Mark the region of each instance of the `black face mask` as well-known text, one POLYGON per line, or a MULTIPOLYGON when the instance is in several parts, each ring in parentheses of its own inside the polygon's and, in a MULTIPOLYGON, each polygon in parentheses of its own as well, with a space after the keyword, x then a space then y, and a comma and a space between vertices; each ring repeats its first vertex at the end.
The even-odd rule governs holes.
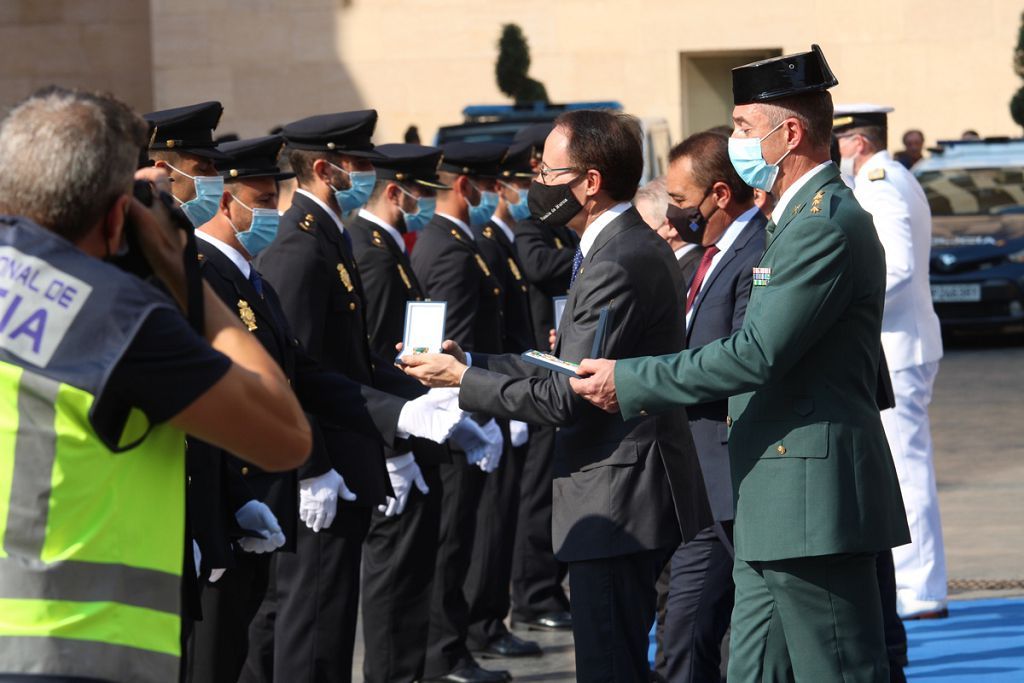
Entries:
POLYGON ((709 194, 709 190, 694 207, 680 208, 672 204, 667 205, 666 218, 684 242, 700 245, 702 244, 707 225, 707 221, 717 210, 717 206, 710 216, 705 217, 700 210, 700 206, 709 194))
POLYGON ((583 206, 571 192, 571 187, 578 179, 562 185, 545 185, 535 180, 531 183, 527 199, 531 215, 542 224, 551 225, 565 225, 582 210, 583 206))

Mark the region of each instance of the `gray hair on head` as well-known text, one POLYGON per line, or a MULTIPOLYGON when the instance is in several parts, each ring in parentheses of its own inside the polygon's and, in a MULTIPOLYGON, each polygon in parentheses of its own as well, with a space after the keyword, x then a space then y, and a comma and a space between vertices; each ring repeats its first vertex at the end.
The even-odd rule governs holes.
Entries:
POLYGON ((633 203, 636 206, 643 202, 648 202, 651 207, 651 214, 657 216, 663 216, 667 213, 668 202, 667 185, 664 175, 653 179, 638 189, 634 197, 633 203))
POLYGON ((147 124, 125 104, 111 96, 51 86, 33 94, 14 107, 0 124, 0 212, 25 217, 73 242, 77 242, 109 209, 118 196, 130 193, 140 151, 146 144, 147 124))

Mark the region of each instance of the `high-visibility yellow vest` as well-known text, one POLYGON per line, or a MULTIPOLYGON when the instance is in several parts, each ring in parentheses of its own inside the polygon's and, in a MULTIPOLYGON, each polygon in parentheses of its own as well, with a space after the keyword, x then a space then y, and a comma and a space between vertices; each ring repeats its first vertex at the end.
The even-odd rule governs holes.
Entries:
POLYGON ((12 227, 0 224, 0 673, 28 673, 90 677, 112 681, 170 683, 178 681, 180 654, 180 592, 184 544, 184 435, 168 425, 149 426, 143 413, 133 409, 119 437, 98 434, 90 419, 95 398, 144 317, 163 301, 142 297, 139 280, 121 280, 120 271, 82 255, 38 227, 21 220, 12 227))

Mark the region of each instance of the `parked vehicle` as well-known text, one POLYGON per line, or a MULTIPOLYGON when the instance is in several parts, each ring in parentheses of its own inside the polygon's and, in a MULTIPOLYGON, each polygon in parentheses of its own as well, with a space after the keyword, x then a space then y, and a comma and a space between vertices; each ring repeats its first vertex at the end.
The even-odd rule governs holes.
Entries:
POLYGON ((1000 138, 975 141, 943 141, 930 158, 922 160, 912 169, 927 195, 933 217, 933 233, 930 266, 931 291, 935 309, 944 328, 997 328, 1024 323, 1024 140, 1000 138))

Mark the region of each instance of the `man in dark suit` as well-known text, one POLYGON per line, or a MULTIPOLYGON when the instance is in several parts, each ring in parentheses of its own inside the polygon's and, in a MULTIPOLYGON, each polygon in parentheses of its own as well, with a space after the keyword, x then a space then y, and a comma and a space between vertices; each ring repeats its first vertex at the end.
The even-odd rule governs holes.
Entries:
MULTIPOLYGON (((533 428, 518 420, 500 421, 503 428, 508 425, 507 448, 501 466, 486 479, 477 516, 476 535, 465 593, 469 607, 470 625, 468 642, 471 649, 490 656, 515 657, 541 655, 541 649, 535 642, 523 640, 510 632, 503 622, 508 615, 522 471, 529 454, 529 433, 533 428)), ((484 225, 473 226, 475 240, 485 261, 500 283, 502 319, 502 348, 505 352, 520 353, 534 347, 534 336, 529 306, 529 291, 515 247, 516 236, 511 227, 515 222, 512 211, 527 210, 526 190, 533 175, 530 165, 531 145, 520 144, 511 148, 497 170, 498 176, 490 182, 500 199, 496 210, 484 225)))
MULTIPOLYGON (((533 424, 530 428, 528 451, 522 470, 515 545, 512 564, 511 625, 543 630, 563 630, 571 628, 568 599, 563 587, 567 566, 554 558, 551 539, 552 503, 551 486, 555 431, 552 426, 533 424)), ((533 339, 531 348, 549 350, 549 331, 557 325, 553 317, 553 298, 564 296, 568 290, 574 253, 579 241, 576 233, 564 226, 543 225, 529 216, 529 206, 512 225, 518 262, 527 285, 533 339)), ((530 172, 535 176, 540 166, 545 138, 552 131, 553 123, 529 125, 515 134, 515 143, 530 146, 530 172)))
MULTIPOLYGON (((202 274, 215 293, 230 306, 281 367, 308 413, 315 413, 322 419, 360 432, 372 439, 392 443, 399 432, 406 400, 358 384, 341 375, 325 371, 306 355, 292 334, 275 291, 248 262, 274 239, 279 219, 276 210, 278 180, 291 176, 280 172, 276 162, 285 140, 277 135, 222 144, 219 151, 225 156, 216 166, 227 183, 216 214, 196 232, 202 274)), ((295 552, 299 510, 298 494, 299 480, 320 475, 332 468, 316 419, 311 419, 314 435, 314 450, 308 462, 296 472, 267 473, 203 442, 190 440, 189 449, 244 481, 260 501, 266 502, 280 526, 274 531, 280 539, 242 537, 235 552, 222 564, 212 564, 215 572, 203 593, 204 619, 196 624, 188 678, 195 681, 237 680, 247 654, 249 626, 266 592, 271 569, 270 554, 261 554, 279 547, 286 552, 295 552)), ((193 524, 199 528, 219 526, 217 516, 201 513, 217 506, 218 496, 198 486, 190 486, 190 497, 209 496, 194 507, 193 524)), ((239 511, 239 522, 247 517, 239 511)))
MULTIPOLYGON (((752 189, 741 180, 729 161, 727 139, 717 133, 705 132, 692 135, 670 151, 666 188, 676 233, 691 236, 691 243, 702 247, 703 254, 687 295, 687 348, 697 348, 741 329, 752 282, 752 269, 764 254, 766 217, 754 206, 752 189)), ((664 677, 672 683, 699 683, 720 680, 721 648, 733 606, 732 547, 733 494, 728 455, 727 399, 690 406, 687 412, 715 522, 676 550, 671 561, 671 577, 666 604, 664 677)))
MULTIPOLYGON (((503 416, 558 426, 554 484, 553 533, 556 556, 569 564, 577 679, 583 681, 643 681, 648 677, 647 635, 655 613, 655 581, 672 549, 712 522, 697 459, 683 409, 657 418, 639 417, 625 421, 598 411, 575 396, 565 376, 537 370, 516 356, 471 355, 473 367, 466 369, 462 352, 452 343, 446 345, 451 355, 403 356, 406 371, 431 385, 460 385, 460 404, 503 416)), ((573 362, 592 353, 602 316, 606 323, 597 344, 605 356, 626 357, 645 353, 666 354, 683 348, 682 279, 671 252, 629 204, 643 169, 639 127, 634 118, 602 111, 579 111, 562 114, 545 144, 543 166, 530 191, 530 206, 539 220, 566 223, 582 236, 555 352, 561 359, 573 362)))
POLYGON ((734 132, 728 143, 731 162, 744 182, 778 196, 767 229, 765 253, 755 270, 743 328, 728 337, 670 356, 584 361, 579 370, 587 379, 571 381, 574 390, 593 404, 628 419, 729 397, 729 450, 736 496, 734 581, 736 585, 728 677, 734 683, 786 676, 801 681, 886 681, 889 674, 875 561, 878 552, 910 541, 895 469, 879 416, 882 311, 885 291, 885 257, 869 214, 860 207, 828 156, 833 112, 829 89, 838 83, 817 45, 810 51, 757 62, 733 69, 734 132))
MULTIPOLYGON (((365 650, 363 671, 366 682, 412 682, 423 677, 428 635, 430 606, 441 514, 440 464, 452 462, 447 449, 421 447, 388 459, 396 496, 388 506, 374 511, 364 550, 362 604, 365 650), (413 460, 422 476, 412 484, 391 464, 413 460)), ((377 180, 368 202, 347 225, 365 293, 367 322, 371 348, 380 356, 394 358, 396 344, 402 341, 407 302, 424 300, 425 293, 412 268, 403 237, 410 228, 421 228, 432 216, 436 190, 448 188, 437 179, 436 171, 441 155, 440 149, 412 144, 394 144, 375 147, 377 180)))
MULTIPOLYGON (((446 302, 445 335, 478 352, 499 352, 502 347, 502 288, 497 276, 486 263, 470 226, 472 208, 483 206, 482 183, 495 177, 507 146, 487 143, 454 143, 443 147, 443 157, 437 173, 441 183, 451 189, 438 190, 435 216, 420 233, 410 262, 429 299, 446 302)), ((486 670, 478 665, 468 648, 469 608, 464 594, 476 531, 476 517, 486 476, 486 462, 472 463, 461 453, 455 452, 451 463, 441 465, 442 517, 433 591, 427 657, 424 674, 426 679, 453 681, 502 681, 508 676, 506 672, 486 670)), ((477 420, 500 434, 497 424, 490 417, 479 414, 477 420)))
MULTIPOLYGON (((391 358, 376 358, 369 348, 364 313, 366 300, 348 236, 339 217, 361 188, 374 156, 370 139, 378 116, 373 110, 314 116, 285 125, 282 130, 299 186, 274 242, 261 253, 256 265, 277 290, 290 326, 306 351, 326 369, 342 373, 356 381, 409 399, 418 395, 393 367, 391 358)), ((369 528, 372 511, 394 494, 382 444, 363 435, 326 424, 321 425, 333 468, 320 476, 300 481, 300 507, 307 512, 307 524, 299 526, 297 556, 281 555, 276 561, 276 622, 273 666, 275 678, 350 681, 358 603, 362 545, 369 528)), ((401 463, 402 476, 411 483, 419 476, 415 461, 401 463)), ((268 609, 264 624, 273 616, 268 609)))

